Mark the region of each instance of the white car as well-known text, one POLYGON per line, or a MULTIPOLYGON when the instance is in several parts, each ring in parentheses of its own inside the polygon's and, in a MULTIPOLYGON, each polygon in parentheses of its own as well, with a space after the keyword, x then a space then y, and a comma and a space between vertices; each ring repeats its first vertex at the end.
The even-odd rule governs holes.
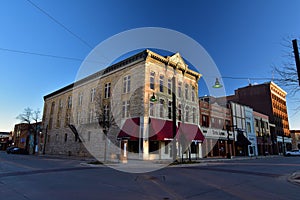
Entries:
POLYGON ((300 156, 300 150, 291 150, 293 151, 288 151, 284 154, 287 156, 300 156))

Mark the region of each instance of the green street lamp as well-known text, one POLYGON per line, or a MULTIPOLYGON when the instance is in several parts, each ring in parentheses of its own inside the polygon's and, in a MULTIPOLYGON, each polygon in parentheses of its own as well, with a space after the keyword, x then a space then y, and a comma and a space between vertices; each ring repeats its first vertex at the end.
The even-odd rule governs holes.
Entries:
POLYGON ((154 94, 154 92, 150 99, 151 102, 156 102, 157 100, 157 99, 154 94))
POLYGON ((219 78, 216 78, 215 85, 211 86, 214 88, 222 88, 223 87, 220 83, 218 79, 219 78))

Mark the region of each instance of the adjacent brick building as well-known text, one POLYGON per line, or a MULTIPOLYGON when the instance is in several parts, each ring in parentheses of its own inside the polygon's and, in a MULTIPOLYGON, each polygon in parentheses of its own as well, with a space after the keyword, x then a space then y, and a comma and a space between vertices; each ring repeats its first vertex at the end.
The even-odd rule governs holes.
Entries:
POLYGON ((269 123, 276 125, 270 127, 271 140, 273 147, 274 154, 281 153, 284 151, 281 147, 284 143, 284 146, 289 145, 290 140, 287 138, 291 136, 290 135, 288 117, 286 102, 286 92, 273 82, 266 82, 266 83, 254 85, 249 85, 245 87, 235 90, 235 94, 227 97, 228 100, 232 100, 239 103, 252 107, 256 111, 269 116, 269 123))

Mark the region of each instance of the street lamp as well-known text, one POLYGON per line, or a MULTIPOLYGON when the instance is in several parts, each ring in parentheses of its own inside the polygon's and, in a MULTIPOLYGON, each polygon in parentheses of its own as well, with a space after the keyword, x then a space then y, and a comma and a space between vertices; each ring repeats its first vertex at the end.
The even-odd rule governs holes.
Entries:
MULTIPOLYGON (((229 130, 230 132, 230 128, 232 128, 232 127, 237 129, 237 125, 226 125, 227 135, 227 143, 228 147, 227 158, 230 159, 231 159, 231 154, 229 150, 230 150, 230 142, 229 144, 230 139, 229 137, 230 135, 229 130)), ((234 151, 234 143, 235 139, 234 128, 233 131, 233 146, 232 150, 234 151)))
POLYGON ((221 88, 224 86, 222 85, 221 85, 217 77, 215 83, 212 87, 215 88, 221 88))

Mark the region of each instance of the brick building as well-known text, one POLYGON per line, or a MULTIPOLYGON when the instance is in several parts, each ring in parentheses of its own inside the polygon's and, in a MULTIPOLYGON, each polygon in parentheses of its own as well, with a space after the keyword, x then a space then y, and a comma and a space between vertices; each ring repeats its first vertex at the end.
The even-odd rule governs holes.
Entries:
POLYGON ((41 128, 42 122, 37 122, 39 123, 34 123, 30 124, 26 123, 15 124, 13 134, 13 140, 14 146, 26 149, 29 153, 33 153, 33 151, 38 151, 39 148, 42 149, 42 148, 43 147, 38 145, 41 140, 42 135, 41 134, 42 129, 41 128), (33 147, 37 145, 39 147, 33 147), (34 142, 36 142, 35 144, 34 146, 34 142))
POLYGON ((251 85, 235 90, 235 94, 227 97, 228 100, 232 100, 239 103, 252 107, 256 111, 269 116, 269 123, 276 125, 270 127, 271 140, 273 146, 273 150, 275 154, 284 152, 285 147, 290 145, 290 134, 289 127, 287 110, 286 101, 286 92, 273 82, 266 82, 266 83, 254 85, 251 85))
MULTIPOLYGON (((190 141, 190 152, 193 157, 201 157, 201 142, 205 139, 198 125, 199 111, 198 98, 198 80, 202 75, 188 68, 179 53, 166 57, 162 56, 151 51, 146 50, 110 66, 105 69, 47 95, 44 98, 43 126, 45 127, 45 141, 46 153, 53 154, 88 156, 94 156, 101 160, 108 160, 133 158, 147 160, 172 158, 172 148, 171 143, 173 139, 172 116, 172 93, 176 93, 177 124, 176 122, 177 131, 183 132, 186 139, 190 141), (173 79, 175 84, 176 91, 173 91, 173 79), (157 101, 149 101, 154 96, 157 101)), ((178 157, 180 152, 186 156, 185 149, 178 144, 177 146, 178 157)))
POLYGON ((227 132, 226 125, 232 125, 232 121, 231 110, 227 107, 221 103, 218 103, 214 97, 210 96, 199 97, 199 103, 200 115, 199 122, 205 136, 205 141, 202 146, 203 150, 203 155, 209 157, 225 157, 228 152, 232 155, 235 155, 233 137, 233 133, 231 128, 229 138, 227 132))

